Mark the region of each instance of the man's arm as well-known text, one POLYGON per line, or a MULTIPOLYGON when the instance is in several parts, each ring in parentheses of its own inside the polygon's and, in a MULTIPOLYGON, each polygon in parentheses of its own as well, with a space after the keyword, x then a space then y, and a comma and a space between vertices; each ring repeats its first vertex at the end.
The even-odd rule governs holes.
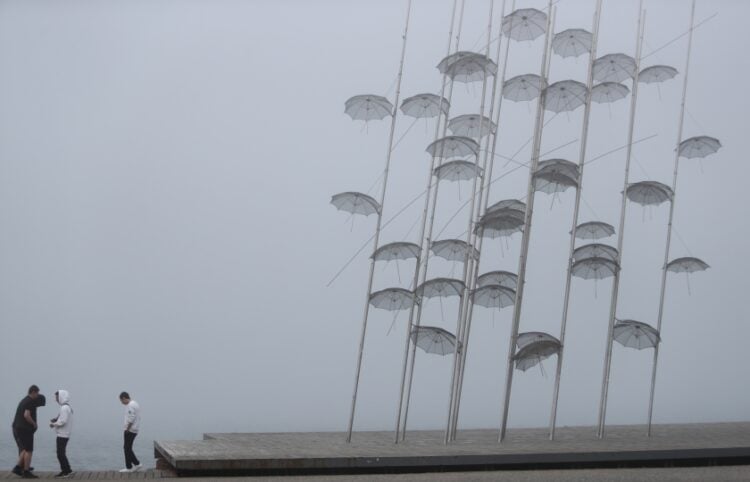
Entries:
POLYGON ((33 419, 31 416, 31 413, 29 409, 24 410, 24 419, 31 425, 36 429, 37 428, 37 424, 33 419))

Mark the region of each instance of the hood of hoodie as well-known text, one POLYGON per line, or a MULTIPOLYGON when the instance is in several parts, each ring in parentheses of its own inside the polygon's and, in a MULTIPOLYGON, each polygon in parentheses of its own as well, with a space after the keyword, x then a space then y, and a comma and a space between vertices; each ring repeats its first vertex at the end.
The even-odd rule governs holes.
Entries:
POLYGON ((68 391, 64 390, 58 390, 57 393, 58 402, 60 405, 69 404, 70 402, 70 395, 68 391))

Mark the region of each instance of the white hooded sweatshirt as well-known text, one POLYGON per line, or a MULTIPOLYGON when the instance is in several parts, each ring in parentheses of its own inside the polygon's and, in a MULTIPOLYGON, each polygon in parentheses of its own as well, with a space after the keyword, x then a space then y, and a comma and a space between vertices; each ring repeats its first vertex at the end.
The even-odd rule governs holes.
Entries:
POLYGON ((52 423, 54 429, 58 437, 65 438, 69 438, 72 432, 73 420, 73 411, 69 404, 70 400, 70 394, 65 390, 58 390, 57 393, 58 402, 60 406, 59 413, 52 423))
POLYGON ((124 423, 124 429, 132 433, 138 433, 140 428, 141 415, 140 414, 140 407, 138 403, 134 400, 130 400, 130 402, 126 405, 124 423), (130 426, 129 431, 128 426, 130 426))

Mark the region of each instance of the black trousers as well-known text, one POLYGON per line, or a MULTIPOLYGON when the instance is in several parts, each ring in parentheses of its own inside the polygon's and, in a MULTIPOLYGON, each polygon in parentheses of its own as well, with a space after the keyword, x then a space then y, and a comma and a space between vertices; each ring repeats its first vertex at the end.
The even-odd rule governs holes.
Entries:
POLYGON ((56 444, 57 458, 60 464, 61 471, 67 473, 72 472, 66 453, 66 449, 69 438, 57 437, 56 444))
POLYGON ((126 430, 124 433, 124 451, 126 466, 129 470, 134 465, 140 465, 140 463, 133 451, 133 443, 137 435, 137 433, 130 432, 126 430))

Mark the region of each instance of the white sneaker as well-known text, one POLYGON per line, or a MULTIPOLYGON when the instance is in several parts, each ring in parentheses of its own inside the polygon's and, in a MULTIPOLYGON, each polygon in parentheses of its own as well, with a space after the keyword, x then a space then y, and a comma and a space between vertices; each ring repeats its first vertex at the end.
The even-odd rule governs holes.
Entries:
POLYGON ((143 468, 142 464, 136 464, 138 465, 134 465, 132 469, 132 472, 134 472, 142 470, 143 468))
POLYGON ((128 473, 133 472, 133 469, 124 468, 119 470, 120 473, 128 473))

